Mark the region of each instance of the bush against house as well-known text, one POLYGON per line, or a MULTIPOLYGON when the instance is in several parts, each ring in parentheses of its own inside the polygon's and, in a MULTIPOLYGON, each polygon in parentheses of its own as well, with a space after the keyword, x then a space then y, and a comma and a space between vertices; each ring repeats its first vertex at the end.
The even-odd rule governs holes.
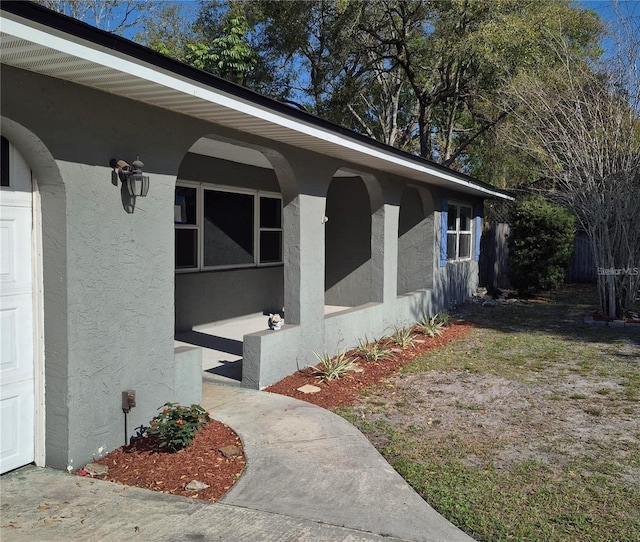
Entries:
POLYGON ((509 254, 508 265, 510 281, 521 297, 531 297, 542 291, 554 289, 563 283, 574 248, 575 220, 572 214, 564 208, 551 204, 540 196, 530 196, 515 202, 512 215, 511 230, 508 239, 509 254))

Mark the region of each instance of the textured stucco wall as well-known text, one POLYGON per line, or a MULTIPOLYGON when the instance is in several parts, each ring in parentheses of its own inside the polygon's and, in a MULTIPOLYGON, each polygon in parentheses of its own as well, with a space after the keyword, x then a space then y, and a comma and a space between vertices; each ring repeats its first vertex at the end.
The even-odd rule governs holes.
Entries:
MULTIPOLYGON (((129 414, 129 430, 148 422, 163 402, 174 399, 175 387, 173 287, 173 196, 175 177, 181 160, 194 138, 192 122, 149 107, 53 79, 3 66, 2 89, 2 115, 43 144, 50 161, 37 176, 42 200, 46 419, 46 464, 72 470, 124 443, 124 417, 121 407, 121 391, 135 388, 138 406, 129 414), (108 162, 113 157, 133 161, 138 152, 152 181, 148 196, 137 200, 133 214, 124 208, 131 203, 118 186, 114 186, 108 162)), ((30 164, 43 159, 36 149, 24 149, 28 137, 18 143, 30 164)))
MULTIPOLYGON (((424 188, 404 190, 402 179, 380 178, 386 201, 371 218, 372 228, 372 253, 384 270, 382 276, 384 296, 377 302, 366 302, 356 307, 325 316, 311 311, 305 326, 286 326, 280 331, 265 331, 245 337, 245 373, 242 385, 258 388, 266 387, 294 371, 315 363, 312 350, 333 354, 354 347, 366 336, 371 339, 391 334, 395 326, 411 325, 427 314, 432 315, 462 301, 477 288, 478 266, 476 261, 449 263, 443 267, 439 266, 441 218, 439 201, 445 196, 453 200, 477 204, 478 200, 464 195, 424 188), (419 220, 419 204, 401 197, 402 194, 412 194, 421 199, 423 219, 419 220), (414 285, 413 290, 397 294, 399 283, 414 285), (413 260, 406 254, 409 249, 424 250, 425 254, 415 256, 413 260), (404 231, 415 235, 406 244, 398 234, 404 231), (402 216, 402 203, 408 206, 408 216, 402 216), (252 359, 247 363, 246 354, 252 359)), ((318 295, 318 281, 323 278, 321 262, 317 261, 313 268, 315 280, 301 285, 299 295, 303 298, 318 295)), ((305 254, 325 250, 323 235, 304 238, 299 252, 305 254)), ((313 220, 300 216, 301 227, 314 228, 313 220)), ((321 208, 323 197, 316 199, 316 210, 308 213, 309 217, 317 218, 317 210, 321 208)), ((317 172, 317 181, 320 185, 327 180, 317 172)), ((338 183, 345 180, 337 177, 333 182, 338 183)), ((307 180, 315 175, 307 171, 307 180)), ((326 253, 328 261, 330 251, 327 246, 326 253)))
POLYGON ((261 168, 192 153, 188 153, 181 162, 178 174, 178 181, 187 181, 207 183, 218 185, 264 191, 276 193, 280 193, 280 188, 274 170, 261 168))
POLYGON ((285 305, 287 326, 278 332, 265 331, 245 337, 243 386, 263 387, 315 361, 311 350, 334 352, 354 346, 363 336, 378 337, 419 318, 425 310, 434 313, 465 297, 477 284, 477 263, 467 262, 439 267, 440 191, 420 191, 425 220, 419 223, 428 253, 425 270, 417 260, 398 274, 398 264, 410 246, 419 247, 419 238, 405 244, 397 229, 414 221, 414 211, 401 212, 405 180, 237 132, 57 80, 3 66, 2 89, 2 114, 38 138, 45 152, 30 158, 44 161, 41 190, 44 231, 45 368, 47 427, 47 464, 74 469, 123 443, 124 417, 120 407, 120 391, 136 388, 138 405, 129 416, 129 430, 148 422, 163 402, 188 395, 190 368, 177 370, 173 345, 174 323, 185 329, 202 322, 239 315, 285 305), (242 186, 283 193, 284 267, 174 275, 174 185, 178 175, 187 180, 242 186), (276 167, 275 172, 216 161, 209 179, 210 159, 186 153, 193 143, 209 133, 264 151, 276 167), (139 198, 132 214, 124 208, 131 203, 113 183, 108 161, 113 157, 132 161, 139 153, 152 180, 148 198, 139 198), (325 272, 329 281, 354 278, 339 297, 359 307, 325 318, 325 272), (341 259, 363 259, 367 269, 364 277, 340 272, 341 259), (358 233, 357 244, 339 244, 339 235, 358 233), (360 179, 356 185, 344 177, 331 178, 340 168, 360 179), (333 234, 321 220, 324 214, 339 228, 333 234), (425 289, 398 294, 398 290, 417 287, 425 281, 425 289), (326 198, 334 182, 339 196, 326 198), (197 304, 197 310, 184 311, 188 302, 197 304), (354 228, 349 214, 360 216, 354 228), (325 244, 343 249, 325 251, 325 244))
MULTIPOLYGON (((480 199, 459 193, 436 190, 434 194, 434 203, 437 209, 435 224, 435 244, 436 248, 434 262, 434 283, 431 293, 431 301, 434 313, 446 309, 455 304, 463 302, 467 297, 477 290, 479 278, 478 262, 474 260, 475 231, 472 237, 472 261, 456 262, 448 262, 445 266, 441 266, 439 252, 442 228, 441 216, 443 197, 450 201, 454 201, 471 205, 474 209, 481 203, 480 199)), ((475 228, 475 219, 472 227, 475 228)))
POLYGON ((69 461, 70 467, 77 468, 76 457, 86 457, 87 453, 100 454, 122 439, 123 417, 120 407, 120 391, 136 388, 138 406, 129 413, 130 428, 146 424, 157 408, 172 398, 175 384, 173 350, 172 284, 171 252, 165 249, 171 242, 173 227, 167 216, 171 211, 166 202, 171 200, 174 178, 154 173, 149 197, 137 200, 135 213, 125 213, 109 182, 110 170, 59 161, 62 175, 67 184, 68 325, 69 343, 69 403, 70 423, 74 433, 70 441, 73 452, 69 461), (81 185, 88 180, 92 182, 89 194, 81 185), (85 437, 92 434, 93 443, 85 437))
POLYGON ((428 288, 431 284, 433 251, 429 242, 429 234, 433 227, 433 209, 425 209, 420 194, 416 188, 407 187, 403 192, 399 213, 398 246, 398 276, 397 285, 398 293, 402 294, 423 288, 428 288))

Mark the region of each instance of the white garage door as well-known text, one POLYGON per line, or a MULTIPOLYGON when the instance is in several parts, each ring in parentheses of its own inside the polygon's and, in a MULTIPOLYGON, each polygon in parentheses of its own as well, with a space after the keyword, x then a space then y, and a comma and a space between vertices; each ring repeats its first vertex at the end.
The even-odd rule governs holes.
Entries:
POLYGON ((0 199, 0 371, 0 472, 6 472, 34 461, 34 360, 32 258, 32 200, 31 171, 22 157, 6 138, 2 137, 2 155, 0 165, 2 172, 0 199))

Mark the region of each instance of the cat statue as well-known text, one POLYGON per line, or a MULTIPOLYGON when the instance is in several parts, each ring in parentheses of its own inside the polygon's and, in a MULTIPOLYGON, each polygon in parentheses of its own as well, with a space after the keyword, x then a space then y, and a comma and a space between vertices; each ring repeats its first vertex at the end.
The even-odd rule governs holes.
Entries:
POLYGON ((278 314, 269 314, 268 327, 272 330, 279 330, 282 326, 284 323, 284 319, 278 314))

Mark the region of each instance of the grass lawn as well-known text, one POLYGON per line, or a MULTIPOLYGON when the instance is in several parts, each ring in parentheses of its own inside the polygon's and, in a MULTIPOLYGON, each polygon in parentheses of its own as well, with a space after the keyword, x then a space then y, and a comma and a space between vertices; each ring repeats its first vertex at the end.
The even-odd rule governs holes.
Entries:
POLYGON ((437 511, 479 541, 640 541, 640 327, 613 328, 585 326, 582 316, 597 303, 594 287, 570 286, 537 302, 499 305, 491 308, 468 304, 453 312, 476 325, 468 336, 414 360, 398 375, 363 395, 356 406, 338 411, 367 435, 384 456, 437 511))

